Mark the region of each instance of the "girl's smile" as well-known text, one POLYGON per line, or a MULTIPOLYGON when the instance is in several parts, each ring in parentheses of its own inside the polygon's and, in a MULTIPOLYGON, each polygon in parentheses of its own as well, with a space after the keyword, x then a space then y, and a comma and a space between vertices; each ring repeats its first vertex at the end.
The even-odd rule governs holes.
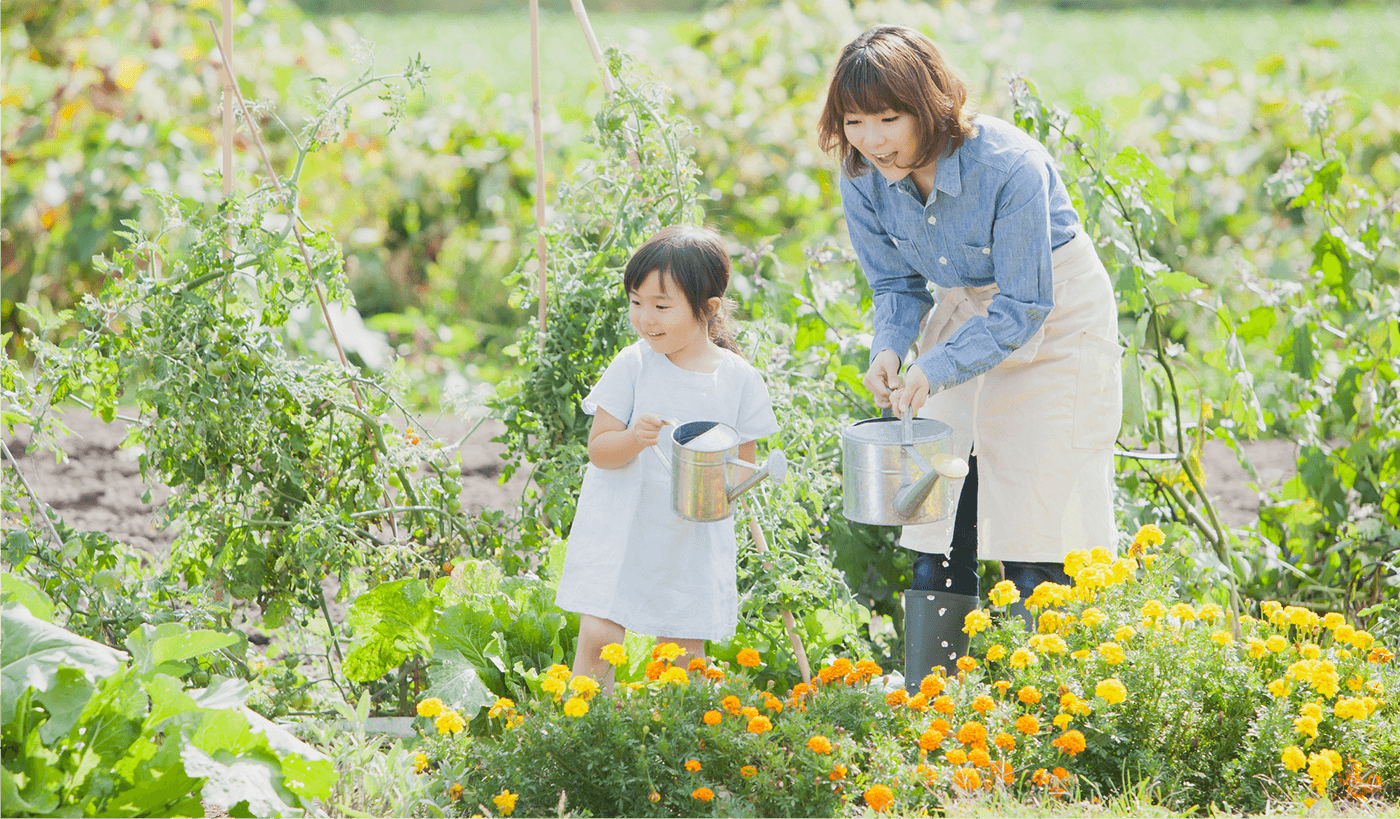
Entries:
POLYGON ((634 329, 654 351, 666 355, 671 362, 684 369, 708 371, 707 365, 717 349, 710 338, 708 322, 694 314, 683 292, 657 270, 648 274, 637 289, 629 293, 629 320, 634 329))

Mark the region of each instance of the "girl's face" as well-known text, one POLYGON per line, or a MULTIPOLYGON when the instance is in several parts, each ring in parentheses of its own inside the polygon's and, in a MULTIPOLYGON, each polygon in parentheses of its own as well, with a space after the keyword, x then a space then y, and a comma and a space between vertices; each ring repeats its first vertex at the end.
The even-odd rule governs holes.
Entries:
POLYGON ((888 109, 882 112, 870 113, 847 111, 844 117, 844 133, 848 142, 890 182, 897 182, 917 170, 913 165, 920 153, 920 148, 915 115, 888 109))
POLYGON ((707 322, 697 317, 680 288, 657 270, 652 270, 637 289, 629 293, 629 319, 632 326, 654 351, 665 355, 674 363, 681 365, 708 351, 711 344, 707 322))

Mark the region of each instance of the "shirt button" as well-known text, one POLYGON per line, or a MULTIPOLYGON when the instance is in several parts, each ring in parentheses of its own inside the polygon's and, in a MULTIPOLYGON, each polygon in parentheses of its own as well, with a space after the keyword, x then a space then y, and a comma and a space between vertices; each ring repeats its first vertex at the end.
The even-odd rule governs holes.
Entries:
POLYGON ((928 224, 932 225, 936 225, 937 220, 935 216, 929 216, 927 219, 928 224))
POLYGON ((940 264, 946 265, 947 261, 946 257, 940 257, 938 261, 939 261, 940 264))
POLYGON ((990 248, 986 248, 984 247, 981 252, 985 255, 989 255, 990 253, 990 248))

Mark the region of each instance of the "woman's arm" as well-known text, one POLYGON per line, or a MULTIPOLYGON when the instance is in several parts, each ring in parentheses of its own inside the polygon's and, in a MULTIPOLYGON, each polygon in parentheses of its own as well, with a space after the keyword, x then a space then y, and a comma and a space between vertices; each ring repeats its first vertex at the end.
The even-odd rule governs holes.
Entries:
POLYGON ((614 469, 626 465, 646 447, 657 443, 663 422, 660 416, 648 413, 640 413, 630 427, 600 408, 596 412, 590 431, 587 445, 590 462, 599 468, 614 469))

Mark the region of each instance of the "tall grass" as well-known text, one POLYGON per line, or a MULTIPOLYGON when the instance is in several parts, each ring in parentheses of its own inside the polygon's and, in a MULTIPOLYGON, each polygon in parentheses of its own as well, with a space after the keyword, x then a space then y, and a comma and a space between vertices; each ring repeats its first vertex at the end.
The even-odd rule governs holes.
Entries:
MULTIPOLYGON (((1067 106, 1084 102, 1105 108, 1115 119, 1130 119, 1135 112, 1114 107, 1144 86, 1214 60, 1249 68, 1268 55, 1316 48, 1316 43, 1335 43, 1335 48, 1319 51, 1319 59, 1339 60, 1347 90, 1364 100, 1395 98, 1400 67, 1400 49, 1395 48, 1395 33, 1400 31, 1400 5, 1380 4, 1337 7, 1322 5, 1212 8, 1138 8, 1114 11, 1060 10, 1045 6, 1001 6, 1000 14, 1020 16, 1020 51, 1012 64, 1035 81, 1045 98, 1067 106)), ((359 33, 374 43, 384 65, 394 65, 420 52, 440 79, 486 83, 505 93, 529 93, 529 19, 521 3, 520 10, 461 14, 434 12, 389 15, 364 13, 345 17, 359 33)), ((542 81, 547 108, 564 110, 583 105, 591 88, 596 93, 597 75, 573 14, 546 7, 541 17, 542 81)), ((641 12, 597 10, 589 14, 600 39, 610 39, 637 53, 647 64, 658 64, 677 41, 676 27, 699 19, 704 12, 670 11, 641 12)), ((956 63, 970 68, 981 56, 951 36, 939 39, 956 63)))

